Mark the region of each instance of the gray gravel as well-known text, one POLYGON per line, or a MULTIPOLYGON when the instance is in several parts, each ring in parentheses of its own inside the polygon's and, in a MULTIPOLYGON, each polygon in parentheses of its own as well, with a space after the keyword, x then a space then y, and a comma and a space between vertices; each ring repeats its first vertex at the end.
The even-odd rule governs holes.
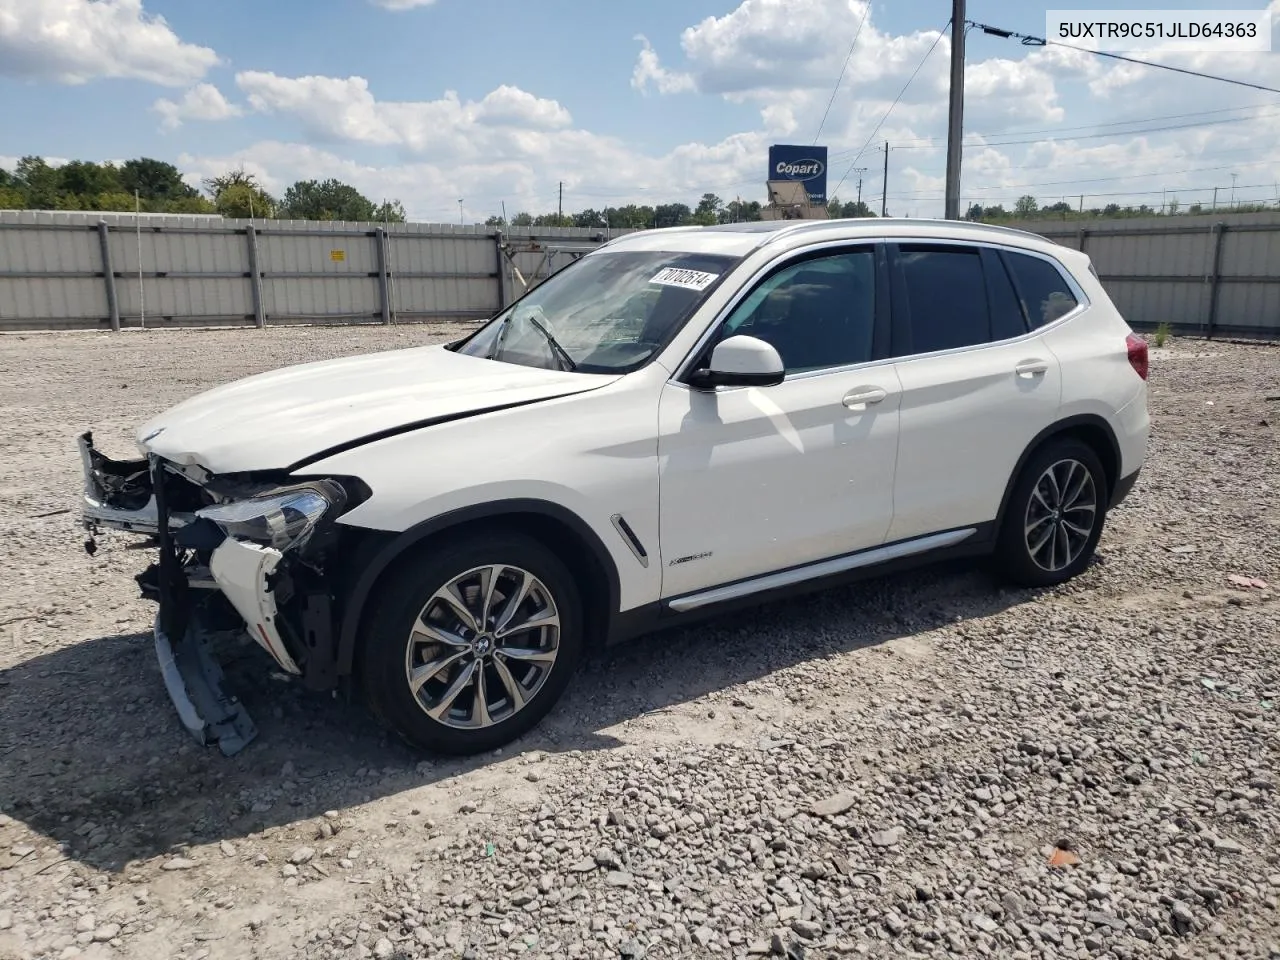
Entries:
POLYGON ((1272 424, 1279 416, 1280 349, 1183 341, 1153 354, 1151 460, 1133 496, 1110 518, 1097 561, 1078 581, 1051 592, 1005 591, 980 568, 962 564, 883 579, 644 640, 587 666, 548 723, 512 749, 467 761, 425 761, 390 742, 356 705, 307 694, 271 675, 252 648, 229 663, 229 674, 260 722, 262 739, 231 761, 187 743, 163 694, 146 634, 149 612, 129 587, 143 560, 114 542, 87 559, 69 516, 36 516, 75 505, 74 433, 88 425, 121 451, 134 423, 201 387, 286 362, 438 339, 440 330, 407 328, 0 337, 0 505, 1 622, 0 667, 0 957, 595 957, 898 956, 1263 958, 1280 956, 1280 811, 1280 603, 1280 457, 1272 424))

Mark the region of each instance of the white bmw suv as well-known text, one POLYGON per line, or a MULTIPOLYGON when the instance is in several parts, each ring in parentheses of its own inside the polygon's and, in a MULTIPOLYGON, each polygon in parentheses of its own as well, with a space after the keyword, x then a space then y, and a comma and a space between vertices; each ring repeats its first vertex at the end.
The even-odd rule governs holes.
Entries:
POLYGON ((283 670, 317 691, 355 683, 381 718, 413 744, 434 752, 471 753, 498 747, 535 725, 555 703, 588 650, 695 617, 856 576, 949 556, 990 555, 1016 584, 1055 585, 1081 572, 1092 557, 1107 512, 1131 491, 1144 460, 1148 432, 1146 347, 1115 310, 1085 255, 1024 232, 957 222, 871 219, 651 230, 617 238, 548 279, 473 333, 456 342, 294 366, 222 386, 182 403, 140 428, 141 460, 111 461, 84 434, 85 523, 152 537, 159 560, 137 580, 159 602, 155 638, 166 686, 187 728, 233 754, 256 734, 243 705, 226 691, 209 639, 221 631, 247 632, 283 670))

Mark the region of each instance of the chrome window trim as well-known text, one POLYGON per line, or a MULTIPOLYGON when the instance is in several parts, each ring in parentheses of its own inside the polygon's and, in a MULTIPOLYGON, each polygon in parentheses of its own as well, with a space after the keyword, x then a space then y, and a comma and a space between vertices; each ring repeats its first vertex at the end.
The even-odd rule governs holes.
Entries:
MULTIPOLYGON (((752 292, 763 276, 775 268, 785 265, 787 261, 812 252, 835 248, 872 247, 886 241, 875 237, 856 237, 821 241, 789 249, 766 261, 741 283, 731 298, 720 310, 699 336, 693 347, 676 366, 670 382, 676 382, 690 372, 690 367, 714 334, 744 299, 752 292)), ((807 371, 801 374, 789 375, 784 380, 790 380, 794 376, 807 376, 817 372, 831 372, 837 368, 824 368, 820 371, 807 371)), ((868 364, 846 365, 845 369, 860 367, 868 364)))
POLYGON ((1056 258, 1044 253, 1010 244, 987 241, 978 242, 969 240, 918 238, 895 238, 892 242, 900 245, 907 244, 948 245, 970 247, 986 247, 992 249, 1024 254, 1044 260, 1057 269, 1076 298, 1077 306, 1052 322, 1032 329, 1017 336, 978 344, 928 352, 907 354, 893 358, 897 362, 909 362, 923 358, 946 357, 963 353, 1016 344, 1034 339, 1082 314, 1093 305, 1091 301, 1066 267, 1056 258))
POLYGON ((1014 337, 944 350, 890 357, 859 363, 789 374, 784 378, 784 382, 821 375, 844 373, 891 363, 906 362, 920 358, 945 356, 1027 341, 1057 328, 1087 311, 1092 305, 1092 301, 1069 269, 1057 258, 1045 252, 998 240, 939 238, 924 235, 882 236, 876 235, 828 239, 787 249, 765 262, 740 284, 733 296, 716 314, 675 369, 667 382, 688 387, 682 381, 713 335, 768 272, 796 257, 822 250, 884 244, 905 245, 957 246, 977 249, 984 247, 995 250, 1023 254, 1044 260, 1056 269, 1077 300, 1077 306, 1052 322, 1014 337))

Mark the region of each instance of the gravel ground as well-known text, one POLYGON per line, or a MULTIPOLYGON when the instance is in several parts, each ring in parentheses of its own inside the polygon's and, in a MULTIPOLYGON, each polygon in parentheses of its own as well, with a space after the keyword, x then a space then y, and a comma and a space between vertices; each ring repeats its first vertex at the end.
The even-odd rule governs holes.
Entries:
POLYGON ((306 693, 266 670, 266 656, 248 648, 227 670, 261 726, 260 740, 230 761, 187 740, 163 691, 147 634, 151 615, 129 579, 146 561, 113 537, 90 559, 71 515, 79 484, 74 434, 91 426, 108 452, 125 453, 137 422, 201 388, 288 362, 440 340, 442 327, 4 336, 0 340, 0 570, 0 958, 585 957, 903 956, 1280 957, 1280 810, 1280 603, 1280 461, 1273 424, 1280 415, 1280 353, 1275 347, 1181 341, 1153 353, 1151 459, 1133 495, 1111 518, 1094 566, 1066 588, 1040 592, 1002 590, 982 569, 962 564, 879 580, 640 641, 587 666, 547 723, 511 750, 466 761, 425 761, 387 739, 357 705, 306 693))

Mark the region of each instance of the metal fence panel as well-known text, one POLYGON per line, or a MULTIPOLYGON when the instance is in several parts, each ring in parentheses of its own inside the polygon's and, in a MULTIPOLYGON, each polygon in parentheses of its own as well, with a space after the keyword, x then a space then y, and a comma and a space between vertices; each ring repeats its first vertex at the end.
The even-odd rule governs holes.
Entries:
POLYGON ((0 211, 0 329, 112 327, 112 296, 121 326, 211 325, 256 323, 255 283, 260 291, 263 323, 327 321, 380 322, 384 320, 475 319, 490 316, 524 289, 508 277, 513 260, 528 280, 540 279, 570 258, 546 255, 548 244, 592 249, 604 239, 599 229, 528 228, 512 232, 520 251, 507 258, 498 251, 503 235, 491 227, 467 225, 224 220, 220 217, 78 212, 0 211), (256 247, 256 276, 250 245, 256 247), (105 242, 98 223, 106 223, 105 242))
POLYGON ((1146 330, 1165 323, 1182 332, 1280 336, 1280 212, 1240 214, 1219 212, 1215 214, 1102 221, 1030 221, 1011 225, 1078 249, 1082 242, 1114 303, 1132 325, 1146 330))
MULTIPOLYGON (((0 211, 0 329, 110 328, 112 287, 121 326, 138 325, 145 309, 148 326, 255 323, 255 278, 260 287, 264 323, 334 322, 484 318, 615 233, 598 228, 494 228, 466 225, 256 221, 258 278, 251 274, 249 221, 199 216, 66 212, 0 211), (111 276, 106 275, 99 221, 106 221, 106 250, 111 276)), ((1280 212, 1086 221, 1034 221, 1014 225, 1087 252, 1120 311, 1138 328, 1167 323, 1189 332, 1280 335, 1280 212)))

